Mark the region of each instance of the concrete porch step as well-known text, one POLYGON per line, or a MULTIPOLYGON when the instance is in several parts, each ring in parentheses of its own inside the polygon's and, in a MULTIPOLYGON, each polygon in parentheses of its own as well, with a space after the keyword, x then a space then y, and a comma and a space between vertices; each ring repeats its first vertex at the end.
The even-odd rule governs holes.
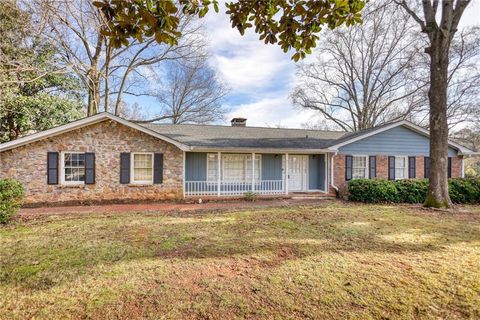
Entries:
POLYGON ((291 193, 289 194, 290 198, 295 200, 314 199, 334 199, 336 198, 334 194, 329 194, 317 192, 313 193, 291 193))

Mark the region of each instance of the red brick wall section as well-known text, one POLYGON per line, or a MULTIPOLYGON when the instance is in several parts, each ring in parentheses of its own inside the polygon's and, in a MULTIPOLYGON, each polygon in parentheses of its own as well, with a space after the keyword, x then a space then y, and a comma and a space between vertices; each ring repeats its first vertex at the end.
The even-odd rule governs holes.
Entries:
POLYGON ((459 157, 452 157, 452 178, 457 178, 461 177, 462 166, 463 158, 459 157))
POLYGON ((388 156, 384 155, 379 155, 375 157, 377 162, 376 169, 377 172, 376 177, 379 178, 388 179, 388 156))
POLYGON ((422 156, 416 156, 415 167, 415 177, 418 178, 424 178, 424 157, 422 156))
MULTIPOLYGON (((338 187, 341 194, 345 194, 347 191, 347 182, 345 179, 345 155, 338 154, 333 157, 334 175, 334 185, 338 187)), ((377 168, 376 166, 377 174, 377 178, 388 179, 388 155, 377 155, 377 168)), ((461 177, 461 172, 463 158, 459 157, 452 157, 452 178, 457 178, 461 177)), ((424 156, 416 156, 416 178, 424 178, 424 156)), ((331 192, 333 192, 333 188, 331 188, 331 192)))
MULTIPOLYGON (((333 173, 334 177, 333 178, 333 184, 337 187, 338 187, 340 193, 343 194, 346 192, 345 168, 345 155, 338 154, 333 156, 333 168, 334 172, 333 173)), ((335 192, 332 187, 331 192, 333 193, 335 192)))

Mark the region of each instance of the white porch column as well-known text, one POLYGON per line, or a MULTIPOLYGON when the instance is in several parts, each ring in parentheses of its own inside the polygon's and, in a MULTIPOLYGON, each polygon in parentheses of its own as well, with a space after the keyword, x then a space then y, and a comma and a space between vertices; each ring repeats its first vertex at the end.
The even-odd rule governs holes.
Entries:
POLYGON ((220 196, 221 194, 221 152, 218 152, 217 155, 217 196, 220 196))
POLYGON ((182 174, 183 182, 183 198, 185 198, 186 194, 186 153, 187 152, 183 151, 183 176, 182 174))
POLYGON ((255 190, 255 153, 252 153, 252 192, 256 191, 255 190))
POLYGON ((288 195, 288 179, 289 161, 289 155, 287 152, 285 155, 285 171, 284 178, 285 194, 288 195))

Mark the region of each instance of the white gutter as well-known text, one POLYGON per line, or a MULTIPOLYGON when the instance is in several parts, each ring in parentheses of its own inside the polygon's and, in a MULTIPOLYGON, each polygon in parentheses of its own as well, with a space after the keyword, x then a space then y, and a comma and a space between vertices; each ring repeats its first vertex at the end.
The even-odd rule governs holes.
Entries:
POLYGON ((338 151, 335 151, 335 153, 331 155, 331 162, 330 160, 331 166, 331 183, 330 183, 332 187, 336 192, 337 195, 339 191, 339 189, 334 183, 334 155, 335 157, 338 153, 338 151))
POLYGON ((301 154, 316 154, 330 152, 332 152, 327 149, 305 149, 295 148, 291 149, 285 148, 254 148, 244 147, 240 148, 236 147, 227 147, 221 148, 215 147, 217 148, 211 147, 196 147, 192 146, 189 151, 194 152, 224 152, 253 153, 251 152, 259 153, 263 153, 282 154, 286 153, 301 154))

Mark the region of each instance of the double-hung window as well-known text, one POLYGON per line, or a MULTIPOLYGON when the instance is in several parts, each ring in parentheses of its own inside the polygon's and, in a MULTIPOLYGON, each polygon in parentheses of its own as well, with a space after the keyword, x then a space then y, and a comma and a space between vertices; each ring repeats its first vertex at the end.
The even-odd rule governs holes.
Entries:
POLYGON ((68 184, 72 185, 85 183, 85 154, 80 152, 62 152, 61 157, 61 180, 63 184, 68 184))
POLYGON ((222 180, 226 182, 248 182, 252 181, 252 174, 254 170, 255 181, 260 181, 261 175, 261 155, 256 155, 254 159, 255 167, 253 171, 252 159, 252 155, 248 154, 226 154, 222 156, 222 180))
POLYGON ((396 156, 395 159, 395 178, 396 180, 403 179, 407 179, 408 177, 408 157, 404 156, 396 156))
POLYGON ((368 161, 367 156, 353 156, 352 159, 352 179, 359 179, 368 178, 368 161))
POLYGON ((210 153, 208 154, 207 155, 207 181, 209 182, 213 182, 217 183, 218 173, 219 175, 218 160, 218 154, 214 153, 210 153))
POLYGON ((139 184, 153 184, 153 153, 132 153, 131 166, 132 166, 131 171, 131 182, 139 184))
POLYGON ((223 175, 222 180, 226 182, 242 182, 246 181, 246 162, 245 155, 237 154, 226 154, 222 156, 223 175))

